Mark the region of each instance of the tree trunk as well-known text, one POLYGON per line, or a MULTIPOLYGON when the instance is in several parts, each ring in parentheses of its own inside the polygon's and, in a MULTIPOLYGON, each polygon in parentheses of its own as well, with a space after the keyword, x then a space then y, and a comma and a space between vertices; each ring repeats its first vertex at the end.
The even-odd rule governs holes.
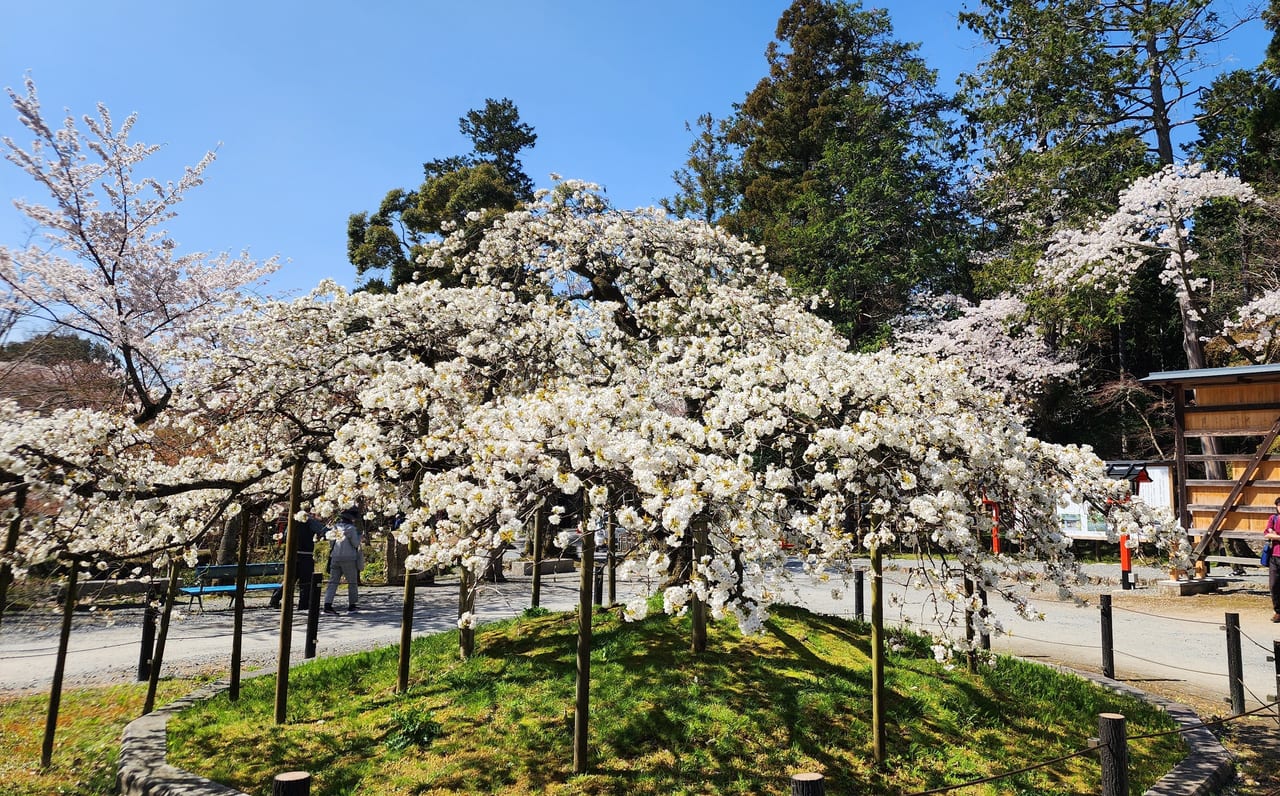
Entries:
POLYGON ((12 569, 7 557, 16 551, 28 487, 24 484, 20 484, 14 491, 14 501, 15 515, 9 524, 6 535, 3 551, 4 562, 0 564, 0 623, 2 621, 9 597, 9 587, 13 580, 12 569))
MULTIPOLYGON (((296 552, 296 543, 299 523, 295 516, 301 511, 302 480, 305 468, 305 459, 300 459, 293 464, 290 491, 289 511, 286 528, 286 570, 281 617, 275 700, 275 724, 280 725, 285 723, 287 709, 292 631, 293 582, 290 576, 296 552)), ((237 589, 238 601, 242 601, 243 587, 237 589)))
MULTIPOLYGON (((703 577, 696 570, 707 552, 709 529, 709 521, 704 517, 700 516, 694 520, 690 531, 693 536, 693 553, 690 564, 689 580, 691 588, 703 577)), ((698 596, 695 590, 690 611, 692 628, 691 651, 696 654, 705 653, 707 645, 707 604, 705 599, 698 596)))
POLYGON ((1162 70, 1165 63, 1159 56, 1158 42, 1155 33, 1149 33, 1146 38, 1145 45, 1148 57, 1149 83, 1152 117, 1152 129, 1156 139, 1158 159, 1161 165, 1171 165, 1175 162, 1172 140, 1172 126, 1163 89, 1162 70))
POLYGON ((63 603, 63 614, 47 713, 42 747, 41 764, 42 770, 50 767, 56 729, 71 628, 76 600, 77 588, 78 562, 72 560, 67 578, 66 591, 63 603))
MULTIPOLYGON (((460 567, 458 605, 458 616, 460 621, 465 614, 470 614, 474 612, 475 590, 475 577, 467 567, 460 567)), ((473 621, 468 621, 464 626, 460 624, 459 631, 459 652, 462 659, 468 659, 474 652, 474 632, 473 621)))
POLYGON ((232 557, 236 554, 238 540, 244 531, 244 514, 240 513, 225 522, 217 551, 214 558, 214 563, 220 565, 232 563, 235 559, 232 557))

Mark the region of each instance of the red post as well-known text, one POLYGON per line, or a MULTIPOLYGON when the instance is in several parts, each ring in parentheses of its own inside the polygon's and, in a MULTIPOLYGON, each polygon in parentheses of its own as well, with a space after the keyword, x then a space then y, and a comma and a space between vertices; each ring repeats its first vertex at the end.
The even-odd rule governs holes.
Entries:
POLYGON ((998 555, 1001 551, 1000 547, 999 526, 999 504, 984 497, 983 504, 990 507, 992 514, 992 527, 991 531, 992 545, 992 553, 998 555))
POLYGON ((1119 536, 1120 556, 1121 580, 1122 589, 1127 590, 1132 589, 1132 566, 1131 553, 1128 543, 1128 537, 1126 533, 1119 536))

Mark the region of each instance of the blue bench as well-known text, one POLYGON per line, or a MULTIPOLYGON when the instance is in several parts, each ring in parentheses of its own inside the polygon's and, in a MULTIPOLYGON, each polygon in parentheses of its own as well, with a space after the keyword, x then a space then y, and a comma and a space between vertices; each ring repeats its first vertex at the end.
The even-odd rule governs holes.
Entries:
MULTIPOLYGON (((206 595, 219 594, 228 594, 234 596, 236 584, 219 584, 218 581, 236 578, 239 565, 235 564, 226 565, 201 565, 194 568, 194 579, 191 585, 182 587, 178 590, 189 597, 188 606, 194 601, 203 609, 202 597, 206 595)), ((246 568, 247 580, 244 587, 246 592, 269 589, 274 590, 282 587, 280 580, 283 575, 285 566, 283 562, 247 563, 246 568), (249 582, 248 579, 259 579, 273 577, 273 581, 260 581, 249 582)))

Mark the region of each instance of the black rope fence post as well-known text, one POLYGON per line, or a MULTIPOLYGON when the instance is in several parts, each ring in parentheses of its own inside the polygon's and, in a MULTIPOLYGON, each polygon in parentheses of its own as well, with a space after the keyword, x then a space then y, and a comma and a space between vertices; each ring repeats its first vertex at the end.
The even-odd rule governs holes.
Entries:
POLYGON ((986 629, 987 625, 985 621, 989 615, 988 602, 988 596, 985 588, 979 587, 978 592, 982 606, 982 610, 981 614, 984 620, 983 631, 980 635, 980 645, 983 650, 987 651, 991 651, 991 638, 990 634, 986 629))
POLYGON ((1225 613, 1225 622, 1229 684, 1230 701, 1233 716, 1241 716, 1245 711, 1245 704, 1241 644, 1241 633, 1238 613, 1225 613))
MULTIPOLYGON (((1273 640, 1273 653, 1270 659, 1274 662, 1275 670, 1276 694, 1268 696, 1270 701, 1280 701, 1280 640, 1273 640)), ((1279 724, 1280 722, 1280 705, 1277 708, 1277 718, 1279 724)))
POLYGON ((144 611, 137 677, 137 682, 146 681, 150 679, 151 666, 154 655, 155 637, 159 611, 156 606, 158 596, 154 588, 148 589, 146 596, 146 606, 144 611))
POLYGON ((1114 679, 1115 675, 1112 616, 1111 594, 1101 594, 1100 600, 1102 647, 1102 667, 1104 676, 1114 679))
POLYGON ((593 562, 584 562, 582 566, 593 566, 594 570, 593 577, 593 603, 596 608, 603 608, 603 603, 604 567, 593 562))
POLYGON ((860 622, 864 621, 864 611, 865 607, 864 594, 864 576, 865 570, 859 568, 854 571, 855 596, 854 605, 855 616, 856 620, 860 622))
POLYGON ((1102 788, 1102 796, 1128 796, 1128 761, 1125 719, 1124 715, 1113 713, 1100 713, 1099 718, 1099 747, 1101 760, 1102 788))
MULTIPOLYGON (((318 625, 320 613, 321 589, 319 572, 313 572, 310 581, 302 586, 309 591, 307 610, 306 633, 304 651, 304 658, 309 659, 316 657, 318 640, 318 625)), ((410 573, 406 573, 406 577, 410 577, 410 573)))

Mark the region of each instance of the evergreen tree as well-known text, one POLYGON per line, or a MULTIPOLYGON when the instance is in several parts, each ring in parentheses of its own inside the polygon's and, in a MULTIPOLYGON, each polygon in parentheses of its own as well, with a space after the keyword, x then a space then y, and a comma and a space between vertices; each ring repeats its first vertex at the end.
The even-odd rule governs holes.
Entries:
POLYGON ((825 293, 831 301, 825 312, 846 334, 859 341, 884 332, 887 320, 898 312, 912 289, 926 284, 939 290, 955 289, 964 258, 962 228, 951 186, 949 131, 943 117, 950 105, 935 89, 936 75, 917 54, 918 45, 896 42, 885 10, 862 10, 857 3, 826 0, 796 0, 782 15, 766 53, 770 73, 744 98, 726 140, 741 150, 739 206, 723 220, 731 232, 765 246, 770 261, 803 293, 825 293))
POLYGON ((456 284, 457 277, 450 268, 425 269, 417 260, 427 244, 454 229, 465 229, 474 238, 498 216, 533 198, 532 184, 518 157, 520 151, 534 145, 537 137, 530 126, 519 121, 518 109, 510 99, 487 99, 483 110, 471 110, 459 120, 459 130, 473 142, 473 153, 424 162, 424 182, 415 190, 394 189, 388 192, 375 212, 351 214, 348 223, 348 257, 359 277, 369 277, 362 287, 375 291, 392 290, 405 283, 435 279, 447 284, 456 284), (390 280, 369 276, 383 271, 390 280))
MULTIPOLYGON (((689 149, 689 156, 684 166, 673 174, 672 178, 679 190, 675 196, 661 201, 663 208, 675 216, 700 218, 708 223, 716 223, 724 214, 733 212, 738 205, 736 152, 726 139, 730 121, 716 121, 710 113, 704 113, 697 118, 697 132, 689 149)), ((693 134, 694 128, 686 121, 685 130, 693 134)))

